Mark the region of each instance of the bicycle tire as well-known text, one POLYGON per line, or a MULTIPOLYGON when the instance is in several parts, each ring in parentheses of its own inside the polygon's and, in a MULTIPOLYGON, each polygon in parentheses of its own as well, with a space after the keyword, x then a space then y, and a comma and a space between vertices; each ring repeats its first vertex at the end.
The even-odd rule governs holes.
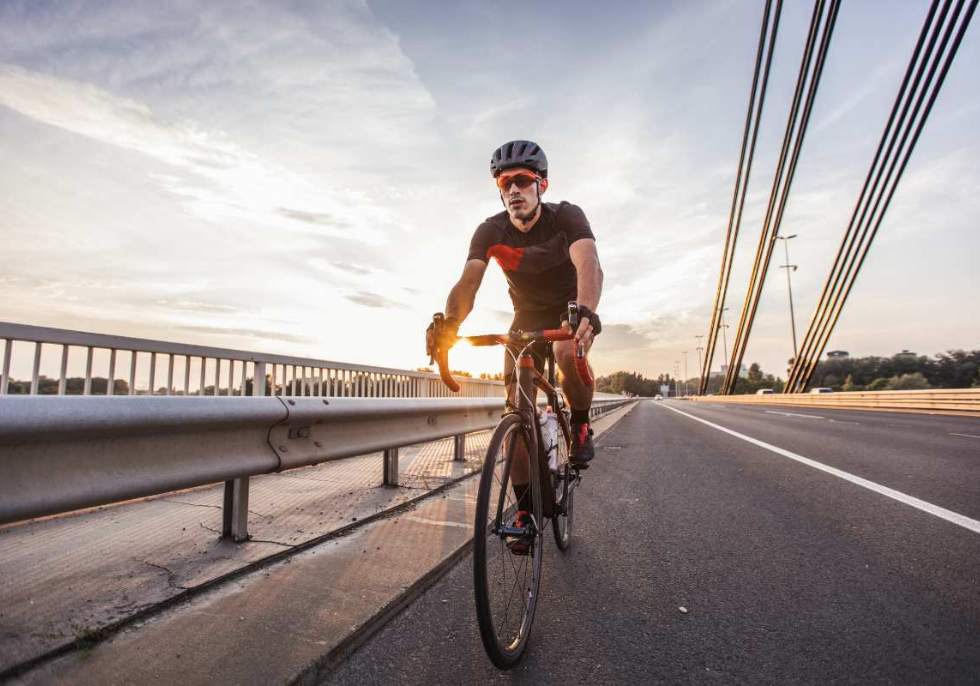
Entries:
POLYGON ((478 623, 483 644, 489 658, 499 669, 510 669, 519 663, 526 649, 539 593, 543 550, 542 492, 538 469, 529 464, 528 474, 532 500, 532 519, 535 533, 527 555, 514 555, 507 547, 504 537, 493 530, 496 521, 511 523, 516 508, 516 502, 510 480, 514 442, 521 441, 533 460, 535 445, 517 414, 504 415, 491 437, 483 467, 476 506, 473 552, 475 597, 478 623), (510 619, 510 607, 516 600, 521 604, 513 606, 520 615, 516 627, 510 619), (514 580, 508 579, 508 572, 513 572, 514 580))
POLYGON ((558 452, 556 461, 558 470, 551 473, 552 490, 554 494, 555 509, 552 519, 552 529, 557 547, 563 552, 570 548, 574 509, 574 491, 573 482, 576 477, 569 463, 570 445, 570 436, 566 428, 568 423, 559 421, 559 429, 558 452))

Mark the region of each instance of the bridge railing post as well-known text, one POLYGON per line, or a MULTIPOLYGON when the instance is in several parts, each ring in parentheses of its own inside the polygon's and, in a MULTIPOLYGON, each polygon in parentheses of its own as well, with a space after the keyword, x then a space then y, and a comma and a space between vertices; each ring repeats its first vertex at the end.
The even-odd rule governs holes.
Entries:
POLYGON ((252 393, 253 396, 263 397, 266 392, 266 362, 256 361, 254 365, 252 393))
POLYGON ((236 542, 243 542, 248 540, 249 536, 247 528, 249 477, 245 476, 231 480, 225 481, 224 492, 222 538, 230 538, 236 542))
POLYGON ((396 447, 385 449, 383 453, 383 485, 396 488, 399 484, 399 449, 396 447))

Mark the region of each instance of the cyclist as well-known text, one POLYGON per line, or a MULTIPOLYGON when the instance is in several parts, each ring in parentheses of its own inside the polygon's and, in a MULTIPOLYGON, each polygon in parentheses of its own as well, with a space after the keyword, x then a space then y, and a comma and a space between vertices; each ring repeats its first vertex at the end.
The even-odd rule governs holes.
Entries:
MULTIPOLYGON (((548 161, 542 148, 529 140, 513 140, 499 147, 492 155, 490 166, 505 211, 488 218, 478 226, 472 238, 462 276, 452 289, 447 300, 445 324, 440 331, 427 330, 427 349, 431 351, 434 343, 452 345, 460 325, 472 310, 475 298, 490 258, 495 259, 505 274, 514 311, 511 329, 531 330, 567 327, 567 305, 570 300, 578 303, 581 320, 573 340, 553 343, 554 356, 561 372, 561 385, 571 409, 572 439, 570 461, 577 467, 586 467, 595 455, 589 418, 593 392, 580 379, 574 368, 576 349, 580 343, 588 351, 602 326, 596 312, 604 277, 598 259, 594 235, 583 211, 569 202, 543 203, 542 196, 548 188, 548 161)), ((504 369, 509 404, 516 407, 516 385, 513 381, 513 358, 505 352, 504 369)), ((513 475, 521 510, 527 510, 527 495, 519 490, 519 473, 516 469, 513 475)), ((533 351, 536 367, 543 372, 545 350, 538 348, 533 351)))

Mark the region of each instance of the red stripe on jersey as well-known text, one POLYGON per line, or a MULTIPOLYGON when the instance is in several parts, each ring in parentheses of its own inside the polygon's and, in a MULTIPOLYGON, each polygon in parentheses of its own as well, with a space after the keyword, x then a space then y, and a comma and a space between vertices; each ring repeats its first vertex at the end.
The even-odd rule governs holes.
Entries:
POLYGON ((493 244, 487 251, 487 258, 494 257, 503 270, 508 271, 516 271, 524 255, 524 248, 516 248, 503 244, 493 244))

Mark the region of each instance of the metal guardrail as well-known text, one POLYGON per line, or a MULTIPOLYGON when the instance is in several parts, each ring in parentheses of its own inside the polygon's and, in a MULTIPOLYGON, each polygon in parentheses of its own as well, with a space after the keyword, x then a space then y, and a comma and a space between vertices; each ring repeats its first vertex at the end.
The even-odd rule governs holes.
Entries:
MULTIPOLYGON (((466 433, 493 428, 504 406, 501 398, 426 399, 288 398, 46 397, 21 395, 0 398, 0 524, 225 481, 223 533, 239 541, 247 539, 248 477, 383 450, 385 485, 398 484, 398 447, 455 436, 455 459, 462 459, 466 433)), ((592 412, 595 416, 633 401, 627 398, 595 401, 592 412)))
POLYGON ((713 396, 691 396, 691 400, 699 402, 756 404, 773 405, 789 405, 826 408, 879 410, 905 412, 944 414, 980 417, 980 388, 974 389, 949 389, 894 391, 874 391, 791 394, 713 396))

